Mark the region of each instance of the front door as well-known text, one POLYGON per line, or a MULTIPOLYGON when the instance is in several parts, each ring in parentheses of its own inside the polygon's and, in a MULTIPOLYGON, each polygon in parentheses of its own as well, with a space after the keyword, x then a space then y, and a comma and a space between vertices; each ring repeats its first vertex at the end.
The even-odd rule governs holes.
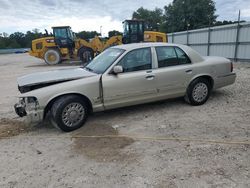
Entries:
POLYGON ((155 76, 152 71, 152 61, 151 48, 142 48, 140 49, 132 50, 125 55, 117 64, 123 67, 123 72, 119 74, 115 75, 110 73, 111 74, 106 74, 102 76, 104 105, 106 109, 108 109, 137 104, 145 102, 152 100, 156 95, 155 80, 155 76))

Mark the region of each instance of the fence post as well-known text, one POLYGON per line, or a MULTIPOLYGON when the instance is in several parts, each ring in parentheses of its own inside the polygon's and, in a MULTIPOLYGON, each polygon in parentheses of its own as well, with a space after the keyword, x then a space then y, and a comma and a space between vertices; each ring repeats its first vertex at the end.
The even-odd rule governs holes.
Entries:
POLYGON ((189 46, 189 32, 188 29, 186 34, 187 36, 186 42, 187 44, 185 45, 189 46))
POLYGON ((236 33, 235 48, 234 57, 234 61, 238 62, 237 61, 237 56, 239 41, 239 37, 240 23, 240 11, 239 9, 238 21, 236 33))
POLYGON ((210 52, 210 36, 211 30, 209 26, 208 31, 208 36, 207 49, 207 56, 209 56, 210 52))
POLYGON ((172 33, 172 43, 174 43, 174 33, 172 33))

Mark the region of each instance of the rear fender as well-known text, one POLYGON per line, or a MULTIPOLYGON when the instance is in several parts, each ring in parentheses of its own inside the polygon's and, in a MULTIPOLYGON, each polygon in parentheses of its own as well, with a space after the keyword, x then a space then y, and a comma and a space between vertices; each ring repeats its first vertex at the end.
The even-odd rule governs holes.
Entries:
POLYGON ((204 78, 206 78, 211 79, 209 80, 211 84, 211 88, 213 88, 214 82, 214 77, 213 79, 212 75, 208 74, 197 74, 199 75, 195 75, 189 82, 187 88, 187 90, 189 86, 195 79, 203 77, 204 78))

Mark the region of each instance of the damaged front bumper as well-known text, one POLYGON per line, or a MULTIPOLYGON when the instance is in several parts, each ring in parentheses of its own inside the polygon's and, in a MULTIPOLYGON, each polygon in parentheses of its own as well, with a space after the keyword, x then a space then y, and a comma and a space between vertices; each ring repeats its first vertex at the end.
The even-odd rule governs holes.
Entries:
POLYGON ((14 106, 15 111, 18 116, 23 117, 27 115, 27 113, 25 109, 25 105, 24 105, 20 103, 16 103, 14 106))
POLYGON ((18 103, 15 104, 14 107, 16 114, 21 117, 27 116, 27 119, 32 122, 36 122, 44 120, 43 119, 43 109, 41 109, 37 100, 35 97, 20 97, 18 103))

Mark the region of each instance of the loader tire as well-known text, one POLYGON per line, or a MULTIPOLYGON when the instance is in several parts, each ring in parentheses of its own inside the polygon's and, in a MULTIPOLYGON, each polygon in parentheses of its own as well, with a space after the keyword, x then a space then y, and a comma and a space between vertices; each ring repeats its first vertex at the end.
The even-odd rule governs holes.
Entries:
POLYGON ((88 48, 82 48, 78 50, 80 51, 79 52, 78 54, 83 65, 84 64, 85 64, 91 61, 94 57, 94 51, 92 49, 88 48))
POLYGON ((61 62, 61 56, 60 52, 56 49, 50 49, 46 51, 44 55, 44 59, 47 64, 50 65, 55 65, 61 62))

